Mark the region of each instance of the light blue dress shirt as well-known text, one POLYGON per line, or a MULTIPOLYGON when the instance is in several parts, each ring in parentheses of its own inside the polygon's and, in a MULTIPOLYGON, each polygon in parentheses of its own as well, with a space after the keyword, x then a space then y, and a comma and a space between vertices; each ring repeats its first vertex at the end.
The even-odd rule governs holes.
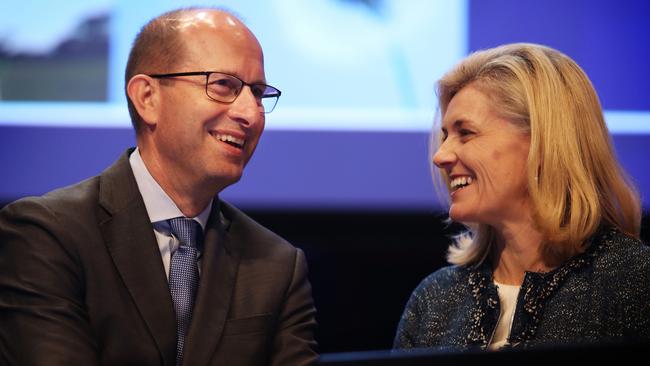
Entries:
MULTIPOLYGON (((167 278, 169 278, 169 274, 171 257, 180 244, 179 240, 171 233, 171 229, 167 220, 177 217, 185 217, 181 211, 155 180, 149 172, 140 154, 137 147, 130 156, 129 161, 131 167, 139 190, 144 202, 157 241, 167 278)), ((205 209, 197 216, 192 219, 198 222, 204 232, 212 205, 212 199, 205 209)), ((199 272, 200 270, 200 260, 201 256, 199 253, 199 272)))

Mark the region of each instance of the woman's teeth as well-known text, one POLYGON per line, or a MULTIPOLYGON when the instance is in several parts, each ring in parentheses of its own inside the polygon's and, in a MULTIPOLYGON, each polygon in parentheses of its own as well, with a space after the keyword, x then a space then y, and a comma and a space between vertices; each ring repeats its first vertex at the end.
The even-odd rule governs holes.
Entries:
POLYGON ((459 189, 471 184, 473 181, 472 177, 466 176, 462 176, 464 177, 457 177, 451 180, 450 185, 451 189, 454 190, 459 189))

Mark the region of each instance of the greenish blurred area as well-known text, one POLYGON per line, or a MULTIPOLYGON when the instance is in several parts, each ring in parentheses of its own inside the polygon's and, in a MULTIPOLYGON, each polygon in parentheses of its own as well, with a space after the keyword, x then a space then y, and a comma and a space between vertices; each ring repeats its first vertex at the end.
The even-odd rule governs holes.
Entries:
POLYGON ((107 101, 107 87, 108 59, 104 57, 62 58, 28 58, 24 57, 10 58, 1 57, 0 62, 0 100, 9 101, 107 101))
POLYGON ((79 20, 70 34, 58 40, 48 52, 40 52, 14 46, 7 35, 0 35, 0 101, 107 101, 109 41, 108 25, 110 18, 110 13, 100 13, 79 20))

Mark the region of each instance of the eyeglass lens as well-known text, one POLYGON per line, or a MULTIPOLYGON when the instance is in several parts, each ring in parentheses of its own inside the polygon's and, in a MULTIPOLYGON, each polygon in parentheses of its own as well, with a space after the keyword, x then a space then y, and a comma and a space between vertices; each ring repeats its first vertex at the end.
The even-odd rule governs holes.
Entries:
MULTIPOLYGON (((208 95, 215 100, 228 103, 232 102, 236 99, 244 85, 242 80, 230 75, 221 73, 211 73, 208 78, 206 88, 208 95)), ((264 108, 265 113, 271 112, 274 108, 277 102, 280 92, 273 87, 262 84, 250 84, 252 94, 259 100, 264 108)))

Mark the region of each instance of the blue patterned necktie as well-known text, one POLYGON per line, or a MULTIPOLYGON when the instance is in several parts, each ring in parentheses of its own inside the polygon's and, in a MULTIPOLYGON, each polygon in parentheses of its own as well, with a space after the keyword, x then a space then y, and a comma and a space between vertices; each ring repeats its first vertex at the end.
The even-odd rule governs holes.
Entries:
POLYGON ((199 280, 197 260, 197 248, 201 235, 201 226, 194 220, 182 217, 178 217, 169 220, 171 231, 180 242, 180 245, 172 255, 169 276, 169 286, 176 314, 177 328, 177 353, 176 364, 179 366, 183 364, 183 351, 185 340, 192 316, 192 311, 199 280))

